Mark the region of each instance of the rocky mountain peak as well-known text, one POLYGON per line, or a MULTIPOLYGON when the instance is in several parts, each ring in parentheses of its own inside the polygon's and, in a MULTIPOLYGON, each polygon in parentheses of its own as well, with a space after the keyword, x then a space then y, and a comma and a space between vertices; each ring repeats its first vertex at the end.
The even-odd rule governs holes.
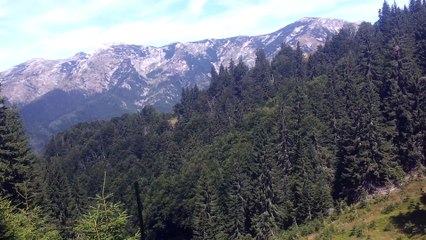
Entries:
POLYGON ((303 18, 275 32, 258 36, 240 36, 222 39, 207 39, 194 42, 182 43, 178 42, 159 47, 123 44, 119 44, 103 47, 90 54, 80 52, 69 58, 56 60, 32 59, 0 74, 0 82, 2 86, 2 91, 8 100, 21 108, 24 121, 29 129, 51 133, 59 131, 77 122, 108 118, 127 112, 135 111, 147 105, 153 105, 161 111, 169 111, 180 98, 181 88, 196 85, 203 88, 209 85, 209 74, 212 66, 217 68, 222 64, 226 65, 232 60, 241 59, 250 66, 254 66, 256 50, 260 48, 264 49, 266 56, 270 58, 278 52, 283 43, 295 47, 299 43, 303 51, 308 54, 313 52, 329 38, 336 33, 347 24, 352 24, 342 20, 321 18, 303 18), (43 111, 60 111, 56 114, 46 114, 46 119, 34 121, 30 113, 34 113, 34 109, 44 115, 43 111), (68 106, 49 108, 50 102, 68 104, 68 106), (71 97, 75 99, 68 101, 62 101, 71 97), (101 111, 94 113, 95 108, 101 111))

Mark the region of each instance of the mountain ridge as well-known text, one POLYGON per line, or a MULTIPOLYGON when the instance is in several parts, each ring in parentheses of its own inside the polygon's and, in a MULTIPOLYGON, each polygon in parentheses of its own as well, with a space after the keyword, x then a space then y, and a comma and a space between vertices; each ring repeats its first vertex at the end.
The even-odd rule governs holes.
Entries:
POLYGON ((178 42, 158 47, 129 44, 119 44, 97 49, 91 54, 80 52, 69 58, 54 60, 38 59, 32 59, 0 73, 0 82, 2 86, 2 91, 9 101, 20 108, 24 123, 31 136, 44 139, 51 133, 56 133, 78 122, 105 119, 120 115, 124 113, 137 111, 148 105, 152 105, 161 111, 170 111, 175 103, 179 101, 182 88, 196 85, 203 89, 209 85, 209 76, 212 66, 218 69, 221 64, 227 65, 232 60, 240 59, 250 67, 254 65, 256 49, 262 48, 268 58, 273 57, 284 43, 295 48, 298 42, 302 50, 308 54, 313 52, 328 39, 344 27, 357 27, 357 23, 350 23, 340 19, 311 18, 305 17, 272 33, 255 36, 238 36, 221 39, 207 39, 184 43, 178 42), (78 96, 79 105, 67 106, 48 106, 50 102, 58 102, 71 96, 78 96), (34 109, 38 109, 39 114, 53 117, 33 122, 34 109), (64 108, 70 110, 54 119, 52 114, 47 113, 47 109, 62 112, 64 108), (96 116, 89 116, 95 107, 101 110, 96 116), (55 90, 55 94, 47 94, 55 90))

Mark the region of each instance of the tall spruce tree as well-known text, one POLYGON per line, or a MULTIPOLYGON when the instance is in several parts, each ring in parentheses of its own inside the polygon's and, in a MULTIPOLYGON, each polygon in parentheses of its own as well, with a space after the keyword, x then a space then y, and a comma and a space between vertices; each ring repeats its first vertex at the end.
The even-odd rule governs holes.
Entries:
POLYGON ((344 83, 341 90, 341 100, 343 103, 344 114, 339 124, 339 133, 338 150, 337 154, 338 160, 336 168, 335 188, 335 192, 337 196, 345 199, 349 202, 353 202, 359 200, 363 192, 364 192, 363 185, 367 164, 364 158, 359 158, 360 152, 362 132, 361 121, 360 96, 354 81, 355 75, 354 71, 355 67, 355 60, 352 52, 350 55, 346 57, 337 65, 339 76, 341 77, 341 81, 344 83))
POLYGON ((248 216, 248 210, 249 184, 248 159, 250 158, 251 146, 249 143, 245 142, 241 139, 238 139, 238 142, 231 147, 229 157, 224 169, 224 180, 223 184, 224 194, 223 198, 224 200, 224 208, 225 232, 228 239, 244 239, 249 234, 250 220, 248 216))
POLYGON ((21 122, 17 110, 4 107, 4 100, 1 100, 0 105, 0 195, 8 197, 10 199, 16 204, 22 203, 24 200, 24 184, 29 182, 31 179, 31 170, 32 164, 35 159, 35 156, 31 150, 21 122))
MULTIPOLYGON (((73 224, 77 214, 75 201, 74 200, 69 182, 65 175, 65 171, 60 167, 59 159, 55 157, 50 159, 47 168, 44 173, 42 186, 43 198, 40 202, 55 221, 60 228, 61 233, 63 236, 68 238, 72 236, 71 227, 73 224)), ((78 188, 78 185, 74 186, 78 188)))
POLYGON ((310 111, 308 105, 308 101, 304 84, 296 85, 290 96, 289 102, 285 113, 289 130, 289 155, 290 165, 287 171, 289 178, 292 195, 292 207, 294 208, 292 216, 293 224, 299 224, 312 219, 319 215, 322 215, 331 204, 330 190, 324 184, 326 181, 325 166, 320 162, 324 161, 319 158, 320 140, 320 135, 316 128, 321 129, 319 121, 310 111), (320 206, 318 199, 324 205, 320 206))
POLYGON ((50 219, 43 215, 42 211, 39 207, 33 208, 28 208, 20 209, 15 206, 8 200, 1 197, 0 200, 0 239, 13 240, 58 240, 62 239, 59 233, 56 229, 56 226, 49 221, 50 219))
MULTIPOLYGON (((273 238, 277 229, 277 220, 281 217, 279 209, 277 205, 277 179, 275 177, 274 172, 277 168, 268 134, 270 134, 270 122, 266 119, 261 119, 259 128, 254 130, 253 139, 253 155, 251 176, 254 178, 251 179, 253 200, 252 207, 253 215, 251 219, 252 225, 256 239, 266 239, 273 238)), ((267 119, 270 116, 266 116, 267 119)))
POLYGON ((219 223, 221 219, 218 204, 218 193, 215 184, 207 177, 205 172, 200 178, 197 185, 195 198, 194 205, 195 209, 192 221, 193 221, 193 239, 208 240, 221 238, 222 233, 220 230, 221 223, 220 225, 219 223))

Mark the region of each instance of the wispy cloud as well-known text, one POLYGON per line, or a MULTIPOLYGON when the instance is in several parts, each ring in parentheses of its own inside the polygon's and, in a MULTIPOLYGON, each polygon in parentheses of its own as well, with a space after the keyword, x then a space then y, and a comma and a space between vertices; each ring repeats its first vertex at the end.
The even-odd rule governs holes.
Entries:
MULTIPOLYGON (((79 51, 91 52, 103 45, 116 42, 159 46, 178 41, 182 42, 199 40, 207 38, 220 38, 238 35, 254 35, 272 32, 296 20, 306 16, 315 16, 339 18, 351 21, 364 20, 373 22, 377 20, 378 9, 382 6, 383 0, 361 0, 357 1, 347 0, 305 0, 297 2, 286 0, 151 0, 140 1, 136 0, 65 0, 61 1, 51 0, 30 0, 26 1, 0 0, 0 71, 34 57, 51 58, 51 59, 68 57, 79 51)), ((396 0, 399 6, 406 4, 408 0, 396 0)))
POLYGON ((190 0, 188 4, 189 11, 195 16, 199 16, 201 13, 203 9, 203 8, 207 2, 207 0, 190 0))

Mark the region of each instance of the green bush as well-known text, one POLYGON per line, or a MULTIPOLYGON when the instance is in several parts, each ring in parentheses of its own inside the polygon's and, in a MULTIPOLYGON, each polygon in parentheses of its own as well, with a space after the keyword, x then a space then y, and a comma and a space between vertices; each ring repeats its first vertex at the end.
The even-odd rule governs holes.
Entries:
POLYGON ((386 231, 391 231, 395 228, 394 227, 391 223, 388 223, 384 228, 383 230, 386 231))
POLYGON ((357 225, 353 226, 353 227, 350 232, 350 236, 351 236, 355 237, 360 238, 364 236, 364 227, 361 225, 357 225))
POLYGON ((119 239, 134 240, 138 239, 138 234, 132 236, 128 236, 126 227, 129 216, 126 211, 122 209, 121 205, 109 201, 110 197, 111 196, 97 195, 95 205, 90 208, 88 212, 81 216, 78 220, 74 229, 78 240, 105 239, 119 239))
POLYGON ((61 239, 58 231, 55 226, 49 223, 49 219, 45 217, 40 208, 23 209, 19 209, 14 206, 8 199, 0 198, 0 239, 26 240, 30 239, 51 240, 57 240, 61 239))
POLYGON ((334 225, 331 225, 327 227, 321 232, 322 233, 318 236, 318 240, 331 240, 333 239, 333 235, 336 233, 336 229, 335 229, 334 225))
POLYGON ((377 226, 375 221, 371 221, 368 226, 368 229, 376 229, 377 226))
POLYGON ((380 212, 383 214, 388 214, 395 210, 397 208, 396 204, 391 204, 387 206, 380 212))
POLYGON ((408 202, 408 208, 409 210, 413 210, 416 209, 416 208, 418 204, 415 200, 410 198, 408 202))
POLYGON ((403 227, 405 233, 411 234, 415 233, 416 229, 415 223, 414 225, 411 221, 408 221, 408 222, 404 224, 404 229, 403 227))

